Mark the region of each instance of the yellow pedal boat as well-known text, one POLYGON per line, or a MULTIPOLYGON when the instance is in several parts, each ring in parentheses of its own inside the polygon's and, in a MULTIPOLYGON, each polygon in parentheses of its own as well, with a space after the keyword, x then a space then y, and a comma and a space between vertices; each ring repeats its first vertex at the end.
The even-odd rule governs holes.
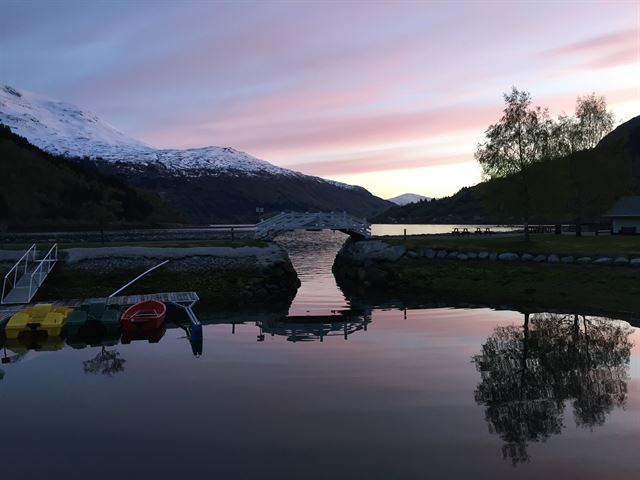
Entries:
POLYGON ((16 339, 21 331, 34 330, 45 330, 50 337, 56 337, 60 336, 62 329, 67 318, 73 309, 66 307, 55 307, 50 304, 38 304, 32 307, 28 307, 13 315, 6 324, 5 333, 7 339, 16 339))

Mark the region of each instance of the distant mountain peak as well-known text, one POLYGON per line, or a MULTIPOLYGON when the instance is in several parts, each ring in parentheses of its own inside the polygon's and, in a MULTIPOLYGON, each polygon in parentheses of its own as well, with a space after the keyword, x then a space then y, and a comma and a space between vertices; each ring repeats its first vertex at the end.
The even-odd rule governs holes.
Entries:
MULTIPOLYGON (((277 166, 230 147, 209 146, 184 149, 163 149, 155 148, 128 136, 90 112, 81 109, 74 105, 2 84, 0 91, 0 123, 10 127, 13 132, 25 138, 34 145, 51 154, 111 162, 122 162, 133 165, 161 165, 176 175, 190 176, 215 175, 270 175, 294 177, 308 177, 303 174, 289 169, 277 166)), ((337 182, 309 176, 319 182, 327 182, 340 188, 353 189, 362 188, 337 182)))
POLYGON ((397 205, 403 206, 412 203, 416 203, 425 200, 429 201, 433 198, 424 196, 419 194, 409 193, 405 193, 389 199, 387 200, 397 205))

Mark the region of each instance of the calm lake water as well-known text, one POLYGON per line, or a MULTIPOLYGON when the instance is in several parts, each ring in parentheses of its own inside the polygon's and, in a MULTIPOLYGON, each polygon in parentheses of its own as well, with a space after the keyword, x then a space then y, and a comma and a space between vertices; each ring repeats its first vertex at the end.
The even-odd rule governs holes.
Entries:
POLYGON ((480 228, 484 232, 486 228, 490 228, 494 232, 509 232, 518 229, 518 226, 492 225, 460 224, 371 224, 371 232, 374 236, 397 235, 403 235, 405 228, 408 235, 443 234, 448 234, 452 232, 454 228, 458 228, 462 231, 465 227, 473 234, 476 230, 476 228, 480 228))
POLYGON ((327 232, 307 232, 279 238, 289 251, 303 284, 285 322, 281 315, 264 312, 217 314, 198 311, 204 325, 202 355, 195 357, 185 331, 171 324, 157 344, 141 341, 97 347, 73 348, 61 341, 48 343, 49 351, 24 351, 14 344, 5 347, 0 379, 3 442, 0 457, 4 478, 41 479, 107 478, 332 479, 518 478, 635 479, 640 471, 640 331, 621 321, 569 315, 536 314, 527 318, 520 312, 458 309, 371 309, 343 319, 336 316, 350 308, 329 270, 344 235, 327 232), (315 322, 297 317, 313 315, 315 322))

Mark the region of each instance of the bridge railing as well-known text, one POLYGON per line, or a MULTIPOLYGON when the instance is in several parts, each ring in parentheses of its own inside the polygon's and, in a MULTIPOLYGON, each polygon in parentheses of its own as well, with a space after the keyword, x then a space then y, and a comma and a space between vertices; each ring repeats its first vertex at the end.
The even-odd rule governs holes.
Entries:
POLYGON ((321 212, 311 213, 307 212, 303 213, 299 212, 283 212, 275 216, 261 222, 256 225, 256 238, 269 238, 283 231, 307 228, 317 228, 339 230, 355 233, 366 237, 370 236, 370 225, 366 219, 356 217, 345 212, 321 212))

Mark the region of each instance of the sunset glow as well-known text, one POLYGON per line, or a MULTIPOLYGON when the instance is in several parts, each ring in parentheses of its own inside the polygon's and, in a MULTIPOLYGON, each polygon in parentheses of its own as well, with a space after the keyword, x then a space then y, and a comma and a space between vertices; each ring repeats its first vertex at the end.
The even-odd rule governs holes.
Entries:
POLYGON ((43 2, 36 11, 28 1, 3 3, 0 19, 0 81, 87 107, 125 133, 157 147, 231 146, 273 163, 306 173, 364 186, 377 196, 388 197, 409 191, 439 197, 480 181, 480 171, 472 156, 485 128, 500 117, 502 94, 514 85, 531 92, 536 104, 549 107, 551 115, 572 112, 576 97, 594 92, 605 96, 618 122, 640 113, 640 4, 636 2, 431 2, 205 2, 193 1, 153 4, 146 2, 43 2))

